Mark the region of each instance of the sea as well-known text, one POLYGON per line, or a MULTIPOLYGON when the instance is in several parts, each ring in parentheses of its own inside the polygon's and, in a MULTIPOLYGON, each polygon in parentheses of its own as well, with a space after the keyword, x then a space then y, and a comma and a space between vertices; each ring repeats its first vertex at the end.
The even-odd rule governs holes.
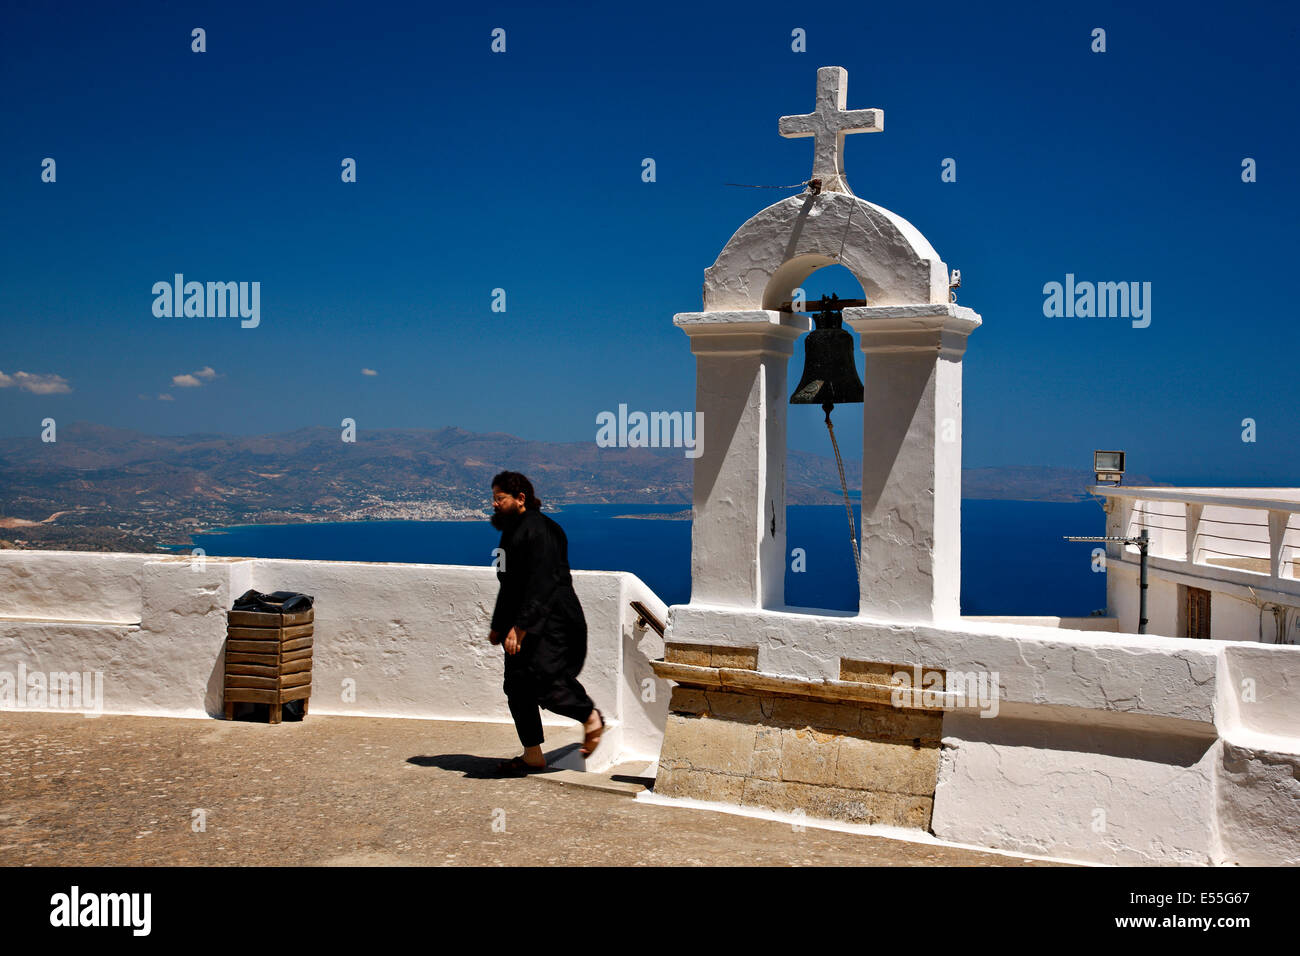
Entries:
MULTIPOLYGON (((1104 535, 1106 518, 1098 500, 1067 503, 985 500, 962 501, 961 612, 967 615, 1037 615, 1086 616, 1106 606, 1105 573, 1093 571, 1092 543, 1064 541, 1064 536, 1104 535)), ((193 544, 210 555, 321 560, 491 566, 500 535, 485 518, 480 522, 391 520, 234 526, 193 535, 193 544)), ((545 510, 563 527, 569 543, 569 564, 575 570, 627 571, 636 574, 669 606, 690 601, 690 506, 578 504, 545 510)), ((795 607, 856 611, 859 603, 847 514, 842 506, 788 506, 786 543, 792 555, 786 569, 786 604, 795 607)), ((854 506, 854 527, 860 528, 860 510, 854 506)))

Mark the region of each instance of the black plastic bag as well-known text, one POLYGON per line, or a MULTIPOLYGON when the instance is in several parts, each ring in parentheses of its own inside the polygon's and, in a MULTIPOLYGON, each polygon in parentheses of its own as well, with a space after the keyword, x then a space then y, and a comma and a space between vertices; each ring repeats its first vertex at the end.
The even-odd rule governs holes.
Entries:
POLYGON ((287 614, 305 611, 313 607, 314 600, 312 596, 296 592, 278 591, 267 594, 253 590, 249 590, 239 597, 234 603, 232 610, 287 614))

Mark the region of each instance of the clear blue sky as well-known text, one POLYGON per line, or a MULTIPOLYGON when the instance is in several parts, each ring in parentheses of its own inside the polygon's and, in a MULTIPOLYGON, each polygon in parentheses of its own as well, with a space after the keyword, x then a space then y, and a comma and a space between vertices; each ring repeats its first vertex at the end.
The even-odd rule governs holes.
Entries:
MULTIPOLYGON (((790 192, 725 187, 724 182, 786 184, 810 175, 812 142, 778 137, 777 117, 812 110, 817 66, 846 67, 849 108, 882 107, 886 131, 847 138, 846 170, 854 192, 911 220, 964 280, 958 299, 984 316, 965 359, 965 463, 1088 466, 1093 447, 1126 448, 1131 468, 1167 480, 1219 478, 1257 484, 1300 482, 1300 425, 1293 278, 1297 260, 1296 10, 1289 4, 828 4, 521 4, 217 3, 67 4, 8 2, 0 16, 1 150, 0 373, 63 377, 72 391, 50 394, 0 387, 0 435, 37 435, 44 416, 165 433, 279 431, 355 418, 363 441, 366 428, 455 426, 556 441, 594 441, 598 411, 693 409, 694 361, 672 314, 699 309, 702 273, 744 219, 790 192), (154 318, 151 286, 179 271, 189 279, 261 281, 261 327, 243 330, 237 319, 154 318), (1042 286, 1069 273, 1095 281, 1151 281, 1152 325, 1137 330, 1124 318, 1044 318, 1042 286), (207 368, 217 373, 186 389, 172 378, 207 368), (357 183, 340 182, 342 158, 358 160, 357 183), (57 183, 40 182, 42 158, 57 160, 57 183), (192 28, 207 30, 207 53, 191 53, 192 28), (1241 182, 1242 158, 1258 161, 1258 182, 1241 182), (957 160, 957 183, 940 181, 943 158, 957 160), (1107 52, 1090 52, 1093 28, 1106 29, 1107 52), (656 159, 657 182, 641 182, 642 158, 656 159), (506 289, 507 313, 491 312, 492 289, 506 289), (807 30, 807 53, 791 51, 792 29, 807 30), (494 27, 506 29, 506 53, 489 50, 494 27), (1240 441, 1245 417, 1257 420, 1257 442, 1240 441)), ((819 410, 793 409, 791 446, 828 453, 819 410)), ((847 454, 860 454, 860 411, 845 408, 838 429, 847 454)), ((858 295, 857 286, 820 272, 807 288, 858 295)))

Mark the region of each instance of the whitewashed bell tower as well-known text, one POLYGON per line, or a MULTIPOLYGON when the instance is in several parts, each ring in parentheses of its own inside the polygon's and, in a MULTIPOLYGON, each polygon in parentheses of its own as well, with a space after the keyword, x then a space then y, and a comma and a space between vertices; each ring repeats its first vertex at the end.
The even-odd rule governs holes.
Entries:
POLYGON ((810 328, 806 317, 778 309, 809 274, 826 265, 841 263, 859 280, 869 306, 844 310, 845 323, 857 333, 865 356, 860 610, 866 615, 909 620, 939 620, 957 617, 960 575, 961 363, 968 334, 981 323, 974 311, 950 303, 948 270, 926 239, 903 218, 853 195, 844 176, 843 151, 845 134, 883 131, 882 109, 846 110, 847 72, 839 67, 819 68, 815 112, 780 118, 781 136, 814 138, 814 163, 809 190, 764 209, 740 227, 705 274, 704 311, 678 314, 673 321, 689 336, 697 362, 697 411, 702 412, 710 440, 695 464, 692 554, 692 604, 779 608, 784 606, 786 405, 789 393, 786 370, 795 340, 810 328))
POLYGON ((665 658, 654 665, 657 676, 674 682, 655 792, 858 821, 924 828, 930 825, 939 763, 943 711, 924 702, 895 703, 889 675, 915 663, 917 678, 943 677, 919 645, 901 652, 898 642, 960 615, 961 365, 968 334, 981 323, 975 312, 950 302, 948 270, 925 238, 903 218, 851 194, 842 164, 845 135, 884 130, 881 109, 846 110, 847 74, 841 67, 819 69, 815 110, 779 120, 782 136, 814 138, 814 167, 805 192, 763 209, 738 229, 705 274, 703 311, 675 315, 697 361, 697 412, 703 413, 705 442, 694 471, 691 602, 670 609, 665 658), (787 550, 785 501, 787 366, 795 341, 811 326, 807 317, 781 309, 812 271, 838 262, 860 282, 867 305, 842 311, 865 353, 863 471, 859 614, 851 620, 784 606, 787 550))

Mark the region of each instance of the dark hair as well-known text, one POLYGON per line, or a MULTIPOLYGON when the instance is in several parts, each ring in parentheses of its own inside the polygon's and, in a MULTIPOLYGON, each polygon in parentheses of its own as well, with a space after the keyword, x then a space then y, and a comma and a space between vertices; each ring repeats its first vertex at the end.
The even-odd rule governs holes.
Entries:
POLYGON ((497 474, 492 480, 491 485, 514 497, 521 493, 525 494, 525 508, 529 510, 541 510, 542 504, 540 500, 535 497, 533 486, 527 477, 521 473, 512 471, 504 471, 497 474))

